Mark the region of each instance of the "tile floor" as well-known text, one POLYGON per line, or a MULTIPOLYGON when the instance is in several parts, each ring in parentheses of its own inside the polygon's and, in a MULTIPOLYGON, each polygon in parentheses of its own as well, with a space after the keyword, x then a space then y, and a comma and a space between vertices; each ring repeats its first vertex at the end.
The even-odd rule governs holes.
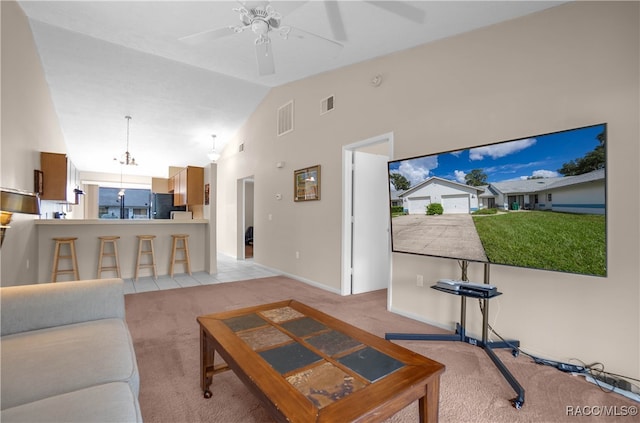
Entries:
POLYGON ((274 276, 281 274, 274 271, 256 264, 251 260, 238 260, 234 258, 222 255, 218 255, 217 260, 217 268, 218 272, 212 275, 205 272, 192 273, 192 277, 185 273, 175 273, 173 279, 168 275, 159 276, 155 281, 152 276, 140 276, 136 283, 131 279, 124 279, 124 284, 125 294, 162 290, 221 283, 250 279, 274 276))

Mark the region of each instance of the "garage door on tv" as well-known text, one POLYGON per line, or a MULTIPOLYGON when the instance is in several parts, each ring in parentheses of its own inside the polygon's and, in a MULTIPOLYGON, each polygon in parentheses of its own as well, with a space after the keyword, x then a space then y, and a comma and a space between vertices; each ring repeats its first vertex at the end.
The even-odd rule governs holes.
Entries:
POLYGON ((388 162, 391 207, 392 251, 397 252, 606 277, 607 250, 606 239, 606 163, 607 123, 593 125, 472 147, 467 149, 434 153, 388 162))

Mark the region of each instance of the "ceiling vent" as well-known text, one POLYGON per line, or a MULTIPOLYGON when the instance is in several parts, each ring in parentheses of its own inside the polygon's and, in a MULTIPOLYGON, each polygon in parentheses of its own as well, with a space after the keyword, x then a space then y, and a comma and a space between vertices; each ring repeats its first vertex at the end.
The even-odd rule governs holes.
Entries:
POLYGON ((331 96, 326 98, 321 101, 321 110, 320 114, 322 115, 334 109, 334 97, 333 95, 331 96))
POLYGON ((293 99, 291 101, 280 107, 277 112, 277 135, 280 136, 292 131, 293 131, 294 107, 293 99))

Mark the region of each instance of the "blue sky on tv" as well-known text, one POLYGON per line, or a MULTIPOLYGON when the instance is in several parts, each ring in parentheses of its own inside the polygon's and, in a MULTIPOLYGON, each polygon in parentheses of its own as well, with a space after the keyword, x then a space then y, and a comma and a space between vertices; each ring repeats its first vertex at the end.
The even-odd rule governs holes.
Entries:
POLYGON ((491 183, 521 179, 533 176, 552 177, 562 177, 557 171, 565 163, 582 157, 600 144, 597 138, 605 129, 605 124, 591 126, 498 143, 456 151, 429 155, 390 162, 388 170, 392 173, 399 173, 406 177, 413 186, 432 176, 436 176, 445 179, 465 183, 464 176, 474 169, 480 169, 488 176, 487 182, 491 183))

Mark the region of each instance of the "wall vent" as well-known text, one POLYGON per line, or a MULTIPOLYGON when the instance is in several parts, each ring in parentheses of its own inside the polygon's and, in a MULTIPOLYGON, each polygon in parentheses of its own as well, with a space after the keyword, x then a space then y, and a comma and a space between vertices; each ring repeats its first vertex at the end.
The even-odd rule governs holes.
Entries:
POLYGON ((321 101, 321 110, 320 114, 322 115, 334 109, 334 97, 333 95, 326 98, 321 101))
POLYGON ((292 99, 291 101, 280 107, 277 112, 277 135, 280 136, 292 131, 293 131, 294 127, 294 104, 292 99))

